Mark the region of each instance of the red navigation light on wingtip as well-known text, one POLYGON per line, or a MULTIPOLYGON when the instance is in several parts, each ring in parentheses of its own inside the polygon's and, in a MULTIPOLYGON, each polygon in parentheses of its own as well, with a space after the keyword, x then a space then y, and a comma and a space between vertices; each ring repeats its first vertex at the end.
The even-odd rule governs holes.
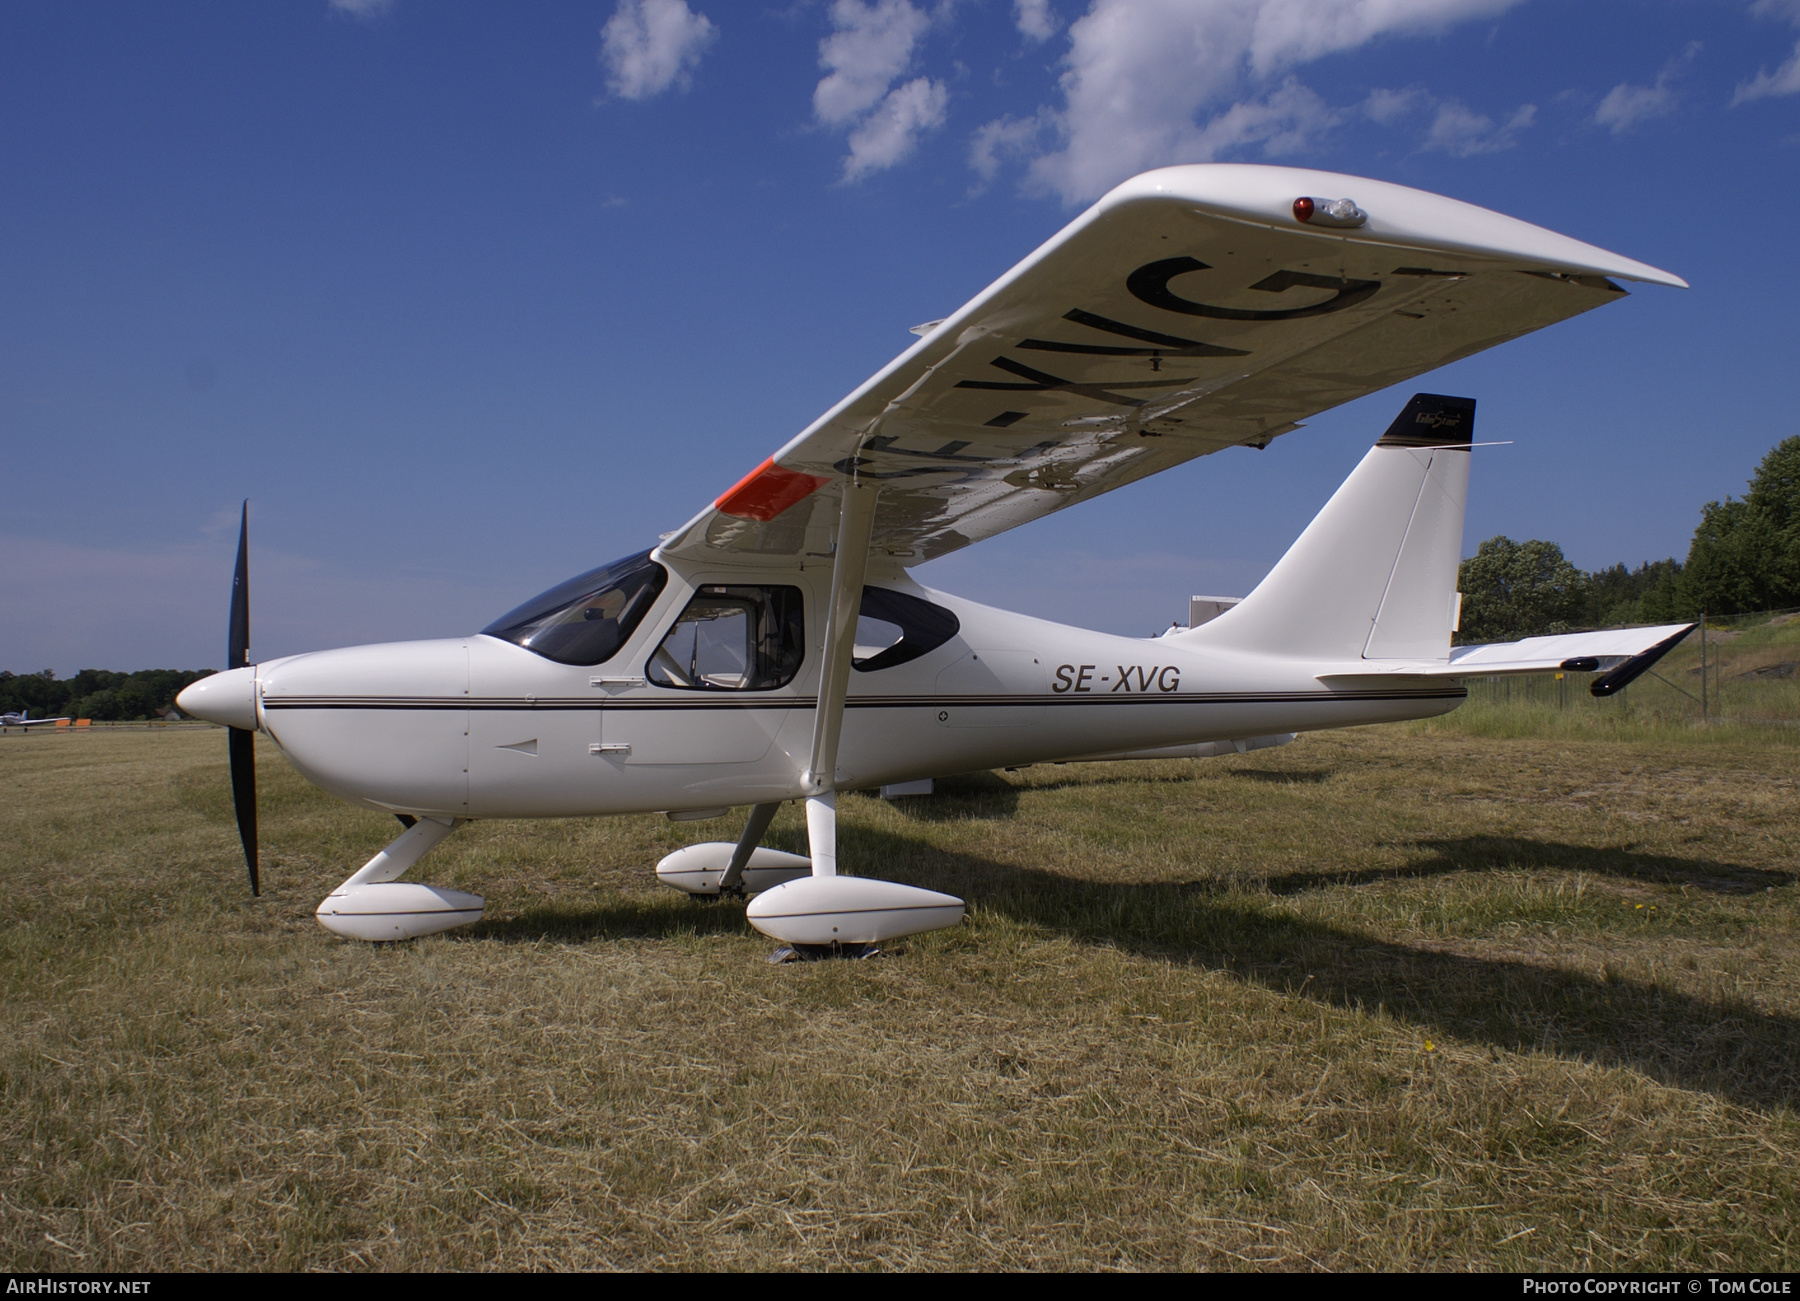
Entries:
POLYGON ((1367 214, 1357 206, 1353 200, 1346 198, 1335 200, 1304 196, 1295 199, 1292 208, 1296 220, 1304 224, 1345 228, 1361 227, 1367 221, 1367 214))

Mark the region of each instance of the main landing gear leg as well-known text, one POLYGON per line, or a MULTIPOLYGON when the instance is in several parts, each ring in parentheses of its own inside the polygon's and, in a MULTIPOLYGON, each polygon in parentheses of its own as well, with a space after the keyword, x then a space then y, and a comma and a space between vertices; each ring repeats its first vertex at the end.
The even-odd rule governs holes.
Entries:
POLYGON ((837 873, 836 812, 835 792, 827 791, 808 798, 806 802, 806 816, 813 877, 835 877, 837 873))
POLYGON ((379 942, 415 938, 480 921, 485 905, 481 896, 446 888, 396 881, 466 819, 420 818, 327 897, 316 910, 316 918, 326 929, 348 938, 379 942))

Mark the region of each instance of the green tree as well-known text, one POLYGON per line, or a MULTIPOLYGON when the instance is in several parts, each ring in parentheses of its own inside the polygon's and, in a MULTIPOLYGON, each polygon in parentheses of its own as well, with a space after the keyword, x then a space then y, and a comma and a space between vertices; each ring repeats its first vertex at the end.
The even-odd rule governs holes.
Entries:
POLYGON ((1620 563, 1588 574, 1588 606, 1583 621, 1593 627, 1669 622, 1676 617, 1675 605, 1677 585, 1682 568, 1681 562, 1671 559, 1646 563, 1633 570, 1620 563))
POLYGON ((1744 499, 1707 502, 1693 538, 1678 588, 1679 613, 1690 616, 1705 612, 1727 614, 1800 605, 1800 435, 1783 440, 1766 455, 1751 479, 1744 499))
POLYGON ((1681 616, 1680 579, 1683 568, 1681 562, 1670 559, 1659 563, 1655 584, 1646 591, 1640 599, 1638 618, 1622 620, 1620 622, 1640 622, 1652 624, 1663 624, 1677 622, 1681 616))
POLYGON ((0 712, 14 712, 25 710, 38 717, 51 716, 62 713, 70 694, 67 683, 56 680, 52 670, 47 669, 37 673, 21 675, 0 671, 0 712))
POLYGON ((21 676, 0 669, 0 711, 11 712, 27 708, 36 717, 64 715, 102 720, 143 720, 171 707, 177 694, 192 682, 214 671, 151 669, 128 674, 86 668, 68 679, 57 680, 51 670, 21 676))
POLYGON ((1765 513, 1778 530, 1790 530, 1800 519, 1800 435, 1784 439, 1767 454, 1750 482, 1746 499, 1752 507, 1765 513))
POLYGON ((1582 622, 1588 606, 1588 577, 1569 563, 1556 543, 1539 540, 1516 542, 1502 535, 1481 543, 1475 555, 1462 563, 1458 579, 1463 602, 1459 641, 1465 644, 1479 644, 1561 632, 1582 622))

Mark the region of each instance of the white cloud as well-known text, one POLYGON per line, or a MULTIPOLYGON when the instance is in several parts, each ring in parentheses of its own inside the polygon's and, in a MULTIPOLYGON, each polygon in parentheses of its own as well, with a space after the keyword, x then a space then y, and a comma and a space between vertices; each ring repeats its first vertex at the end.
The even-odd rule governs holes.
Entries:
POLYGON ((1430 98, 1424 91, 1414 88, 1401 91, 1378 88, 1371 92, 1360 107, 1364 116, 1382 125, 1392 125, 1411 113, 1430 98))
POLYGON ((1677 97, 1671 82, 1690 64, 1701 48, 1700 42, 1691 42, 1681 55, 1667 63, 1651 86, 1643 86, 1621 83, 1608 92, 1596 109, 1593 119, 1600 125, 1608 127, 1616 136, 1643 121, 1666 115, 1674 111, 1677 97))
POLYGON ((1772 73, 1763 72, 1751 81, 1740 85, 1732 101, 1733 105, 1747 101, 1767 97, 1800 93, 1800 43, 1796 43, 1795 53, 1772 73))
POLYGON ((1594 114, 1595 123, 1610 128, 1614 134, 1619 134, 1640 122, 1669 114, 1674 108, 1674 92, 1660 81, 1652 86, 1639 86, 1622 83, 1611 90, 1601 101, 1594 114))
POLYGON ((1429 124, 1419 146, 1421 151, 1442 152, 1461 157, 1497 152, 1515 146, 1518 133, 1534 125, 1538 109, 1534 104, 1522 105, 1500 124, 1455 99, 1441 99, 1418 87, 1402 90, 1374 89, 1357 108, 1363 117, 1389 128, 1416 114, 1429 113, 1429 124))
POLYGON ((1061 28, 1061 21, 1050 8, 1047 0, 1015 0, 1015 23, 1019 31, 1030 41, 1040 43, 1047 40, 1061 28))
POLYGON ((910 69, 918 45, 931 24, 930 17, 907 0, 835 0, 830 13, 835 30, 820 43, 820 66, 827 71, 814 90, 814 114, 824 126, 850 128, 848 153, 844 166, 844 180, 852 181, 900 162, 914 150, 919 134, 943 125, 949 94, 944 83, 921 77, 894 88, 893 84, 910 69))
MULTIPOLYGON (((1765 70, 1752 80, 1739 85, 1732 101, 1732 106, 1754 99, 1800 93, 1800 42, 1797 42, 1793 54, 1772 73, 1765 70)), ((1751 7, 1752 14, 1763 17, 1784 18, 1796 26, 1800 26, 1800 0, 1757 0, 1751 7)))
POLYGON ((1378 37, 1393 34, 1417 34, 1441 30, 1467 19, 1497 15, 1520 0, 1250 0, 1247 6, 1255 10, 1254 29, 1249 49, 1250 65, 1261 76, 1332 53, 1357 48, 1378 37))
POLYGON ((1263 99, 1236 103, 1207 122, 1194 136, 1194 145, 1209 158, 1252 144, 1259 144, 1266 155, 1273 157, 1291 155, 1304 149, 1315 137, 1335 124, 1339 117, 1314 91, 1291 79, 1263 99))
POLYGON ((943 84, 921 77, 910 81, 890 92, 849 136, 850 153, 845 162, 845 180, 856 180, 868 172, 892 167, 911 153, 920 132, 941 126, 945 117, 948 95, 943 84))
MULTIPOLYGON (((1286 76, 1296 67, 1323 56, 1356 48, 1382 36, 1427 34, 1473 18, 1497 15, 1522 0, 1092 0, 1087 12, 1071 26, 1062 82, 1063 105, 1040 111, 1061 146, 1038 156, 1030 166, 1030 183, 1074 202, 1092 197, 1130 174, 1166 163, 1210 160, 1226 150, 1255 145, 1270 153, 1289 152, 1335 118, 1314 93, 1286 76)), ((1005 137, 978 135, 971 159, 991 160, 1005 137)))
POLYGON ((329 7, 334 10, 364 19, 372 19, 383 16, 393 8, 393 0, 329 0, 329 7))
POLYGON ((865 112, 885 97, 892 82, 909 68, 918 42, 929 26, 929 17, 906 0, 883 0, 871 5, 858 0, 836 0, 830 12, 836 31, 820 43, 820 65, 829 71, 814 90, 814 109, 819 120, 828 125, 843 125, 865 112))
POLYGON ((1047 125, 1041 114, 1022 119, 1006 117, 988 122, 977 130, 971 142, 968 164, 986 181, 992 181, 1005 157, 1027 157, 1045 132, 1047 125))
POLYGON ((717 39, 717 28, 706 16, 692 12, 684 0, 620 0, 618 8, 602 29, 603 42, 599 58, 608 71, 608 89, 624 99, 641 100, 678 86, 685 90, 703 53, 717 39))
POLYGON ((1447 100, 1440 104, 1422 147, 1428 151, 1441 151, 1459 158, 1502 151, 1514 147, 1517 132, 1531 126, 1536 119, 1536 105, 1524 104, 1503 124, 1498 125, 1490 118, 1475 112, 1456 100, 1447 100))

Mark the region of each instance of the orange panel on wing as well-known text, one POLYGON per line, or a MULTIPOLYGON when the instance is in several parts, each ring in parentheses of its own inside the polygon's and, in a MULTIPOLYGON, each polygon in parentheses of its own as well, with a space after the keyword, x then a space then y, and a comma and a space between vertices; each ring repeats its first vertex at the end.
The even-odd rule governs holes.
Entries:
POLYGON ((777 467, 770 457, 715 501, 715 508, 728 515, 765 522, 775 518, 829 481, 825 478, 777 467))

